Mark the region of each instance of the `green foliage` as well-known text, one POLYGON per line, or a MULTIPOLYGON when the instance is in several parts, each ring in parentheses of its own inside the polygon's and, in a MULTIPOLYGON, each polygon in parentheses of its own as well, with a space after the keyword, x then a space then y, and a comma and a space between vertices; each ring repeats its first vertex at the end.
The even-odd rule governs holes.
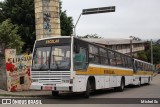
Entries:
POLYGON ((146 53, 143 51, 137 53, 137 57, 135 58, 145 61, 149 60, 148 59, 146 53))
MULTIPOLYGON (((5 0, 5 1, 0 3, 0 22, 2 22, 9 18, 10 18, 12 23, 17 25, 19 27, 18 31, 19 35, 22 39, 24 43, 23 47, 22 48, 24 53, 29 47, 32 50, 36 37, 35 32, 35 19, 34 4, 34 0, 5 0)), ((73 30, 73 22, 72 17, 68 17, 66 13, 66 11, 62 11, 61 7, 60 9, 61 27, 61 34, 64 35, 68 36, 72 34, 73 33, 72 28, 73 30)))
MULTIPOLYGON (((160 46, 156 45, 153 45, 153 63, 155 64, 159 64, 160 62, 160 46)), ((150 49, 148 50, 147 50, 146 54, 148 58, 148 62, 151 62, 151 49, 150 49)))
POLYGON ((72 17, 67 16, 67 15, 66 11, 62 11, 62 1, 60 1, 60 19, 61 23, 60 21, 61 25, 61 35, 64 36, 70 36, 73 34, 73 30, 74 24, 73 26, 73 21, 72 17))
MULTIPOLYGON (((151 63, 151 46, 149 45, 151 45, 150 41, 146 41, 148 42, 145 42, 145 51, 137 53, 137 57, 136 55, 135 58, 146 61, 150 63, 151 63)), ((153 49, 153 64, 159 64, 160 62, 160 45, 154 45, 154 42, 152 47, 153 49)))
POLYGON ((63 11, 61 14, 60 18, 61 22, 61 35, 64 36, 71 36, 71 35, 73 32, 73 21, 72 17, 68 17, 66 13, 66 11, 63 11))
POLYGON ((132 40, 140 41, 142 40, 138 37, 133 36, 129 36, 129 38, 133 39, 132 40))
POLYGON ((99 38, 99 39, 103 37, 101 37, 96 34, 88 34, 84 36, 78 36, 78 38, 99 38))
POLYGON ((22 47, 24 43, 22 41, 19 35, 18 34, 18 27, 19 26, 15 25, 12 24, 10 19, 8 19, 4 21, 0 24, 0 45, 2 45, 3 43, 4 48, 14 48, 12 49, 16 48, 18 52, 20 52, 22 47))
POLYGON ((22 39, 24 42, 23 51, 24 51, 28 48, 32 48, 36 37, 35 34, 35 23, 34 6, 34 0, 5 0, 0 6, 1 6, 0 8, 2 8, 0 16, 0 20, 1 22, 9 18, 10 18, 12 23, 17 25, 19 26, 19 30, 18 31, 19 35, 22 39))

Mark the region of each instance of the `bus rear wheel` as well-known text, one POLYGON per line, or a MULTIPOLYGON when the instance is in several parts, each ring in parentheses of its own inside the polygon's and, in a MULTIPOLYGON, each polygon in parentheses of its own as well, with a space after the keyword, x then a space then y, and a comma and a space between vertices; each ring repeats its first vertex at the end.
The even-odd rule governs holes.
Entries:
POLYGON ((123 92, 125 86, 125 82, 123 78, 121 79, 121 83, 119 87, 115 87, 115 90, 121 92, 123 92))
POLYGON ((149 76, 147 85, 150 85, 151 79, 149 76))
POLYGON ((139 78, 139 82, 137 86, 140 87, 141 85, 141 78, 139 78))
POLYGON ((87 98, 89 98, 90 94, 91 87, 90 82, 90 81, 87 82, 86 91, 84 93, 84 97, 87 98))

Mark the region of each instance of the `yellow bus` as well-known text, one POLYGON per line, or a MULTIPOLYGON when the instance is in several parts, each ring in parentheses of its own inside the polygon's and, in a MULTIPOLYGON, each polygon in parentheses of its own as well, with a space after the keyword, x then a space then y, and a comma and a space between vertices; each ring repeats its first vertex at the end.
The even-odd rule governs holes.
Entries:
POLYGON ((123 91, 126 85, 136 85, 140 86, 142 84, 149 84, 152 79, 153 69, 153 65, 149 63, 139 60, 133 58, 129 56, 115 51, 83 40, 72 36, 70 37, 66 36, 58 37, 42 39, 35 42, 33 53, 33 57, 31 71, 32 80, 31 89, 42 90, 51 90, 53 95, 57 95, 61 92, 70 92, 77 93, 81 92, 85 95, 83 96, 88 98, 92 90, 96 90, 109 88, 113 88, 118 91, 123 91))

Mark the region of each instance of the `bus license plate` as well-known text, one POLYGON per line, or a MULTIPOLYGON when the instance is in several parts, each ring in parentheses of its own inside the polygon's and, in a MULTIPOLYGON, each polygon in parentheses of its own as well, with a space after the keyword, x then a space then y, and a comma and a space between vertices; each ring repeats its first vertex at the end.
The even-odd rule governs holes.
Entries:
POLYGON ((44 85, 43 90, 50 90, 48 91, 52 90, 52 86, 45 86, 44 85))

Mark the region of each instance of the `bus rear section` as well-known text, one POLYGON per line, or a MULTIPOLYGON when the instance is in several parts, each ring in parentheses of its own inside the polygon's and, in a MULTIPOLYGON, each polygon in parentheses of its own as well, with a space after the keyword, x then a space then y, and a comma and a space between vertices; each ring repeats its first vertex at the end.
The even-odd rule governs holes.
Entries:
POLYGON ((154 65, 150 63, 142 61, 137 59, 133 59, 134 61, 134 69, 135 73, 134 71, 134 77, 133 75, 134 79, 133 84, 136 85, 141 86, 143 84, 150 84, 150 83, 152 79, 154 69, 154 65))
POLYGON ((55 38, 39 40, 35 42, 35 44, 33 52, 33 57, 31 71, 32 80, 31 89, 40 90, 50 90, 54 93, 58 93, 58 91, 71 91, 72 89, 72 84, 71 65, 71 38, 67 37, 69 38, 55 38))

